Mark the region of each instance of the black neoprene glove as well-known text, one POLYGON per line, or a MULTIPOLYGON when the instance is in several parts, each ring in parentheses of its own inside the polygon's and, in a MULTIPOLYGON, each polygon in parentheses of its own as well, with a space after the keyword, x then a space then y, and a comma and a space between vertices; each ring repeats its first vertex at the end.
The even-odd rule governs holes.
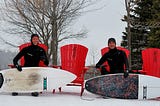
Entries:
POLYGON ((95 68, 100 68, 101 66, 100 65, 96 65, 95 68))
POLYGON ((17 70, 21 72, 22 71, 22 67, 21 66, 17 64, 17 65, 14 66, 18 69, 17 70))
POLYGON ((41 60, 45 63, 44 64, 48 66, 49 63, 48 60, 45 56, 41 56, 40 59, 41 60))
POLYGON ((124 73, 124 78, 127 78, 129 75, 129 70, 126 70, 124 73))

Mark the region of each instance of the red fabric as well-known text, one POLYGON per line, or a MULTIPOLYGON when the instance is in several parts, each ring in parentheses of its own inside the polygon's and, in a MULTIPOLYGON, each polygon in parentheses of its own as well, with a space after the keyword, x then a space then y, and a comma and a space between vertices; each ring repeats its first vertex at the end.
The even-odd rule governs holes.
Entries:
POLYGON ((156 48, 149 48, 142 51, 142 59, 143 63, 142 68, 143 66, 142 70, 145 72, 146 72, 147 75, 156 76, 156 77, 160 77, 160 49, 156 48))

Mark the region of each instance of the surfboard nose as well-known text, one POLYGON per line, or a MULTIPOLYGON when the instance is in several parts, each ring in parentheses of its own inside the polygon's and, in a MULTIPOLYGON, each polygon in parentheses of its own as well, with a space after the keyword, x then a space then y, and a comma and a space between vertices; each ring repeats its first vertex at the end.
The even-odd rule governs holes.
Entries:
POLYGON ((2 73, 0 73, 0 89, 2 87, 4 80, 2 73))

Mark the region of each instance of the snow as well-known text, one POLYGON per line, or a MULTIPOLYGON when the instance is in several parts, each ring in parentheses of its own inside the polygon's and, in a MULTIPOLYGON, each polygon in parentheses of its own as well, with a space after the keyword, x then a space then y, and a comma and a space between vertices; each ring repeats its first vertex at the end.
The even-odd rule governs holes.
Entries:
POLYGON ((92 94, 88 92, 85 90, 82 97, 80 95, 80 87, 70 86, 71 87, 67 86, 62 88, 62 92, 59 92, 57 89, 56 92, 54 94, 51 92, 44 92, 37 97, 34 97, 29 94, 20 94, 17 96, 11 96, 11 94, 5 93, 0 93, 0 106, 99 106, 97 105, 102 106, 160 106, 160 101, 152 100, 132 100, 114 99, 104 99, 97 95, 92 94))

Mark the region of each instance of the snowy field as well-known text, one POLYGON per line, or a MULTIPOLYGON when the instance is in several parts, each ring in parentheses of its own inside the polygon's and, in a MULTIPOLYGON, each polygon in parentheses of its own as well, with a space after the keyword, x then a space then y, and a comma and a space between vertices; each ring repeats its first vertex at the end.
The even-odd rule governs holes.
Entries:
POLYGON ((0 106, 160 106, 160 101, 156 100, 131 100, 113 99, 104 99, 99 96, 95 95, 90 93, 85 90, 83 95, 82 97, 78 96, 80 95, 80 87, 75 87, 71 86, 73 87, 66 87, 62 88, 62 92, 58 92, 58 90, 53 94, 50 92, 45 92, 39 95, 41 96, 37 97, 33 97, 29 94, 21 94, 18 96, 11 96, 11 94, 4 93, 0 93, 0 106))

